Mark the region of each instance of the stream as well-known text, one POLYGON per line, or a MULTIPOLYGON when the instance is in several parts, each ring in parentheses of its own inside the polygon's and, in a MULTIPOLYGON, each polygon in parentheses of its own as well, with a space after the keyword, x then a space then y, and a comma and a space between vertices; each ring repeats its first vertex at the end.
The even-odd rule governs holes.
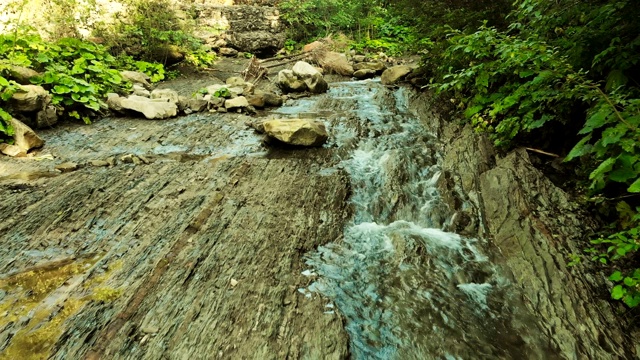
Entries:
POLYGON ((486 242, 444 231, 451 219, 452 213, 439 197, 437 185, 441 172, 440 168, 442 147, 435 135, 408 108, 410 94, 406 88, 388 89, 376 81, 334 83, 326 96, 290 102, 277 113, 295 117, 329 114, 335 145, 347 150, 337 165, 322 172, 345 171, 349 176, 352 192, 349 201, 355 211, 353 217, 348 223, 340 240, 330 243, 307 255, 306 263, 309 267, 305 274, 315 280, 310 286, 298 290, 309 297, 316 292, 332 300, 327 306, 327 313, 332 313, 334 306, 346 317, 352 355, 357 359, 436 359, 513 358, 522 353, 524 342, 509 326, 510 319, 504 319, 501 313, 508 282, 501 277, 485 253, 486 242))

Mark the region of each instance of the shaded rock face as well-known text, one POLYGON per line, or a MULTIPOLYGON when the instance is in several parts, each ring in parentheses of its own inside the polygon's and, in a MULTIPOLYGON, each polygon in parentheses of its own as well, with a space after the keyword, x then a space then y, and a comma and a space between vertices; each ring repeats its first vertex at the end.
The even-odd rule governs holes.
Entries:
POLYGON ((253 53, 265 57, 271 56, 283 47, 286 37, 284 33, 284 28, 279 19, 280 15, 276 8, 267 6, 254 6, 248 5, 232 6, 196 5, 196 23, 199 28, 196 33, 205 43, 221 47, 220 36, 217 31, 211 31, 207 29, 218 29, 222 28, 227 30, 224 39, 225 46, 239 51, 253 53))
POLYGON ((269 120, 262 123, 262 127, 267 135, 287 144, 301 146, 319 146, 323 144, 327 141, 328 137, 325 126, 322 122, 308 119, 280 119, 276 120, 269 120))
MULTIPOLYGON (((523 149, 513 151, 502 158, 498 156, 486 136, 476 134, 470 127, 460 128, 457 124, 438 123, 433 130, 444 142, 443 174, 439 186, 444 199, 455 212, 449 230, 487 239, 494 252, 492 261, 503 269, 521 299, 515 299, 508 312, 529 314, 531 321, 526 324, 510 324, 514 328, 529 328, 532 333, 548 334, 549 354, 530 354, 528 358, 601 359, 635 358, 633 347, 629 345, 623 327, 608 300, 606 280, 607 274, 582 267, 567 267, 569 255, 581 253, 596 226, 567 193, 556 186, 532 165, 527 152, 523 149)), ((429 100, 419 99, 414 102, 415 107, 428 106, 429 100)), ((435 124, 431 114, 424 119, 435 124)), ((526 343, 535 340, 523 338, 526 343)))

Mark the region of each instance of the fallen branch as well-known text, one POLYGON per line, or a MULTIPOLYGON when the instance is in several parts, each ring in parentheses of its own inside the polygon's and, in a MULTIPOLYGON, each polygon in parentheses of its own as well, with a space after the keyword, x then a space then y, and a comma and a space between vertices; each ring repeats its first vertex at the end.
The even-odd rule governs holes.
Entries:
POLYGON ((557 158, 560 157, 559 155, 552 153, 547 152, 542 150, 531 148, 525 147, 526 150, 548 156, 557 158))

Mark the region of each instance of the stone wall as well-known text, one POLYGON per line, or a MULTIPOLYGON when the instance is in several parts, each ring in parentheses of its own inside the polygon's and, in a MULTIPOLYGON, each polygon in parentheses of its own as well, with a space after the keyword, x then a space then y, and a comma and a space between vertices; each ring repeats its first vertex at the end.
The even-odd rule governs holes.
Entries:
POLYGON ((227 7, 223 6, 197 5, 196 10, 197 36, 203 39, 207 44, 212 45, 220 44, 220 39, 224 40, 225 46, 229 46, 238 50, 252 53, 267 54, 273 53, 283 47, 285 39, 284 29, 280 21, 278 9, 271 7, 249 6, 235 6, 227 7))
MULTIPOLYGON (((272 6, 278 1, 272 0, 199 0, 188 1, 172 0, 182 12, 181 17, 188 21, 196 20, 195 35, 203 40, 214 49, 223 46, 228 46, 240 51, 269 55, 283 47, 285 39, 278 9, 272 6)), ((62 25, 65 29, 65 36, 77 34, 90 38, 95 22, 109 22, 120 13, 126 14, 126 9, 121 0, 97 0, 96 7, 81 3, 74 9, 75 15, 62 12, 62 16, 75 18, 73 24, 63 17, 57 20, 55 14, 65 9, 54 9, 52 3, 42 0, 31 0, 22 8, 16 6, 18 0, 0 5, 0 33, 8 31, 12 23, 24 23, 28 20, 29 25, 41 30, 43 36, 56 37, 60 32, 55 26, 62 25)))

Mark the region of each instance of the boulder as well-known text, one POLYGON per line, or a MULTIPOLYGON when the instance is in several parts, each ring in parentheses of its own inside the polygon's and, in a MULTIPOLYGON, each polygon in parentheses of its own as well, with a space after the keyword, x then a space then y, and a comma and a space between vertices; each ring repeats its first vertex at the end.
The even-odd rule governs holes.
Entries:
POLYGON ((353 76, 357 79, 367 79, 372 78, 376 76, 376 71, 371 69, 362 69, 354 72, 353 76))
POLYGON ((58 120, 58 115, 55 106, 51 105, 47 105, 45 108, 37 112, 36 117, 36 127, 39 128, 50 127, 56 124, 58 120))
POLYGON ((150 96, 151 98, 151 93, 142 85, 138 83, 134 83, 132 87, 132 91, 133 95, 141 96, 149 98, 150 96))
POLYGON ((316 56, 316 61, 329 73, 334 73, 345 76, 352 76, 354 69, 347 59, 346 55, 340 53, 328 51, 320 53, 316 56))
POLYGON ((327 141, 328 137, 324 123, 318 121, 307 119, 278 119, 274 120, 268 120, 263 122, 264 132, 269 136, 287 144, 302 146, 319 146, 323 144, 327 141))
POLYGON ((356 63, 364 62, 366 60, 366 56, 364 55, 357 55, 353 56, 353 61, 356 63))
POLYGON ((19 91, 13 94, 10 103, 14 110, 21 112, 35 112, 43 109, 51 102, 51 96, 43 87, 36 85, 21 85, 19 91))
POLYGON ((266 106, 278 107, 282 106, 284 101, 282 97, 276 94, 269 92, 264 92, 263 95, 265 102, 266 106))
POLYGON ((207 107, 208 102, 202 98, 192 98, 187 101, 186 107, 194 112, 200 112, 204 111, 207 107))
POLYGON ((240 96, 232 99, 228 99, 224 102, 224 106, 227 110, 231 109, 246 108, 250 105, 246 98, 244 96, 240 96))
POLYGON ((277 82, 278 86, 285 92, 301 92, 307 90, 307 86, 304 81, 300 79, 294 74, 292 70, 284 69, 286 70, 282 70, 278 73, 277 82))
POLYGON ((152 87, 150 83, 150 77, 142 72, 132 71, 121 71, 120 74, 124 79, 134 84, 139 84, 148 90, 151 90, 152 87))
POLYGON ((324 43, 320 41, 314 41, 314 42, 304 45, 303 50, 303 52, 310 52, 321 48, 324 47, 324 43))
POLYGON ((7 65, 6 68, 9 74, 9 78, 15 81, 20 84, 25 85, 31 85, 30 79, 41 74, 36 71, 30 68, 14 65, 7 65))
POLYGON ((256 30, 258 31, 236 32, 227 33, 227 41, 230 46, 241 51, 256 54, 268 55, 273 54, 283 47, 286 39, 285 33, 274 33, 270 31, 262 30, 256 30))
POLYGON ((383 71, 387 68, 386 67, 383 62, 377 61, 371 61, 369 62, 363 62, 356 64, 353 66, 354 70, 358 71, 359 70, 365 70, 363 69, 373 70, 378 73, 384 72, 383 71))
POLYGON ((176 102, 169 102, 165 99, 151 99, 134 95, 132 95, 127 98, 121 99, 120 103, 123 109, 141 113, 148 119, 164 119, 176 116, 178 109, 176 102))
POLYGON ((168 89, 156 89, 151 92, 151 94, 150 98, 153 99, 160 99, 177 104, 179 101, 179 95, 176 90, 168 89))
POLYGON ((243 78, 239 77, 235 76, 237 77, 232 77, 228 78, 225 82, 229 87, 240 87, 244 88, 246 82, 245 82, 243 78))
POLYGON ((409 74, 411 73, 412 69, 410 66, 404 65, 398 65, 400 66, 395 66, 388 69, 383 72, 381 79, 382 84, 387 85, 391 85, 396 83, 401 80, 409 74))
POLYGON ((237 55, 238 53, 238 51, 232 48, 226 47, 222 47, 218 50, 220 55, 228 57, 233 57, 237 55))
POLYGON ((108 93, 106 103, 109 109, 116 112, 122 112, 123 108, 121 102, 123 98, 121 98, 118 94, 114 93, 108 93))
POLYGON ((263 94, 253 94, 255 95, 250 95, 246 97, 249 104, 250 105, 256 108, 264 108, 266 104, 265 99, 263 94))
POLYGON ((11 122, 14 132, 13 138, 14 140, 14 144, 25 152, 27 152, 32 149, 42 147, 44 144, 44 142, 30 127, 16 119, 12 118, 11 122))
POLYGON ((4 143, 0 143, 0 152, 5 155, 13 157, 24 157, 27 155, 26 151, 22 149, 18 146, 4 143))
POLYGON ((308 63, 303 61, 299 61, 293 66, 292 71, 296 78, 301 79, 305 84, 307 88, 310 92, 318 94, 326 92, 328 89, 328 84, 324 79, 321 73, 314 67, 308 63))

